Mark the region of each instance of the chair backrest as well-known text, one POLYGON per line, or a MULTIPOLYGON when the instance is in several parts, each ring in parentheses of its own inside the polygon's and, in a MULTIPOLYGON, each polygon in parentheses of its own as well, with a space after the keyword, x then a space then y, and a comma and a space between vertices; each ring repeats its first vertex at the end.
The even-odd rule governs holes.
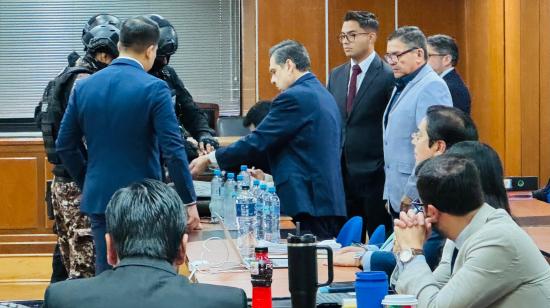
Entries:
POLYGON ((385 241, 385 226, 383 225, 379 225, 371 235, 369 238, 369 240, 368 244, 371 245, 378 245, 378 246, 382 245, 385 241))
POLYGON ((232 116, 230 117, 219 117, 217 124, 217 129, 216 129, 218 136, 244 136, 250 133, 249 129, 243 126, 243 117, 232 116))
POLYGON ((361 235, 362 231, 363 221, 362 217, 358 216, 354 216, 346 222, 340 231, 335 241, 340 244, 344 247, 351 245, 353 243, 361 243, 361 235))
POLYGON ((206 115, 208 120, 208 124, 211 129, 216 130, 216 126, 219 116, 219 105, 214 103, 204 103, 196 102, 197 105, 202 112, 206 115))

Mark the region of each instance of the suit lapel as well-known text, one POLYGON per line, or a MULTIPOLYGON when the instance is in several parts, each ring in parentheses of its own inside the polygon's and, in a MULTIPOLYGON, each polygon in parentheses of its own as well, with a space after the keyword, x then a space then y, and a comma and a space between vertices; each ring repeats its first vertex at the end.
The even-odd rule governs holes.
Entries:
POLYGON ((339 92, 339 96, 335 98, 337 102, 340 110, 345 120, 346 116, 346 110, 347 92, 350 75, 350 64, 349 62, 343 66, 341 73, 341 77, 339 79, 337 76, 336 81, 338 83, 335 88, 341 89, 345 89, 343 91, 339 92))
MULTIPOLYGON (((396 109, 396 108, 402 100, 402 98, 406 96, 407 92, 412 88, 421 80, 426 76, 429 71, 427 66, 430 65, 426 63, 425 65, 415 78, 408 83, 401 93, 397 99, 397 101, 391 106, 391 110, 387 110, 387 113, 391 113, 392 111, 396 109)), ((394 89, 392 96, 392 98, 395 93, 395 86, 394 89)), ((391 103, 391 99, 390 97, 390 101, 391 103)), ((389 126, 389 122, 388 120, 388 124, 389 126)))
MULTIPOLYGON (((379 73, 381 66, 380 60, 377 54, 375 56, 366 73, 365 74, 358 92, 354 99, 351 112, 347 119, 348 121, 352 117, 354 112, 363 101, 363 96, 368 92, 367 89, 371 86, 372 82, 376 79, 379 73)), ((348 74, 349 76, 349 69, 348 74)))

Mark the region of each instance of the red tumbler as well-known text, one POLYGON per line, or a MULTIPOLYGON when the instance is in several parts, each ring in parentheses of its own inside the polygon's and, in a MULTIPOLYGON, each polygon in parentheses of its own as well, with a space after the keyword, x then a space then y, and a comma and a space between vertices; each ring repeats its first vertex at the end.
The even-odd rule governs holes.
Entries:
POLYGON ((273 271, 273 265, 268 256, 268 247, 255 247, 255 260, 251 262, 250 268, 253 288, 252 299, 252 308, 272 308, 272 300, 271 287, 273 271))

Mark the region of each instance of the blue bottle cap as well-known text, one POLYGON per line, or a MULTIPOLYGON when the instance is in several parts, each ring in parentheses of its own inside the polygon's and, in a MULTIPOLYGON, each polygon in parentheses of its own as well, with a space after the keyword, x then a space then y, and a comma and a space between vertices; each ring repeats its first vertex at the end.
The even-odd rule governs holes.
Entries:
POLYGON ((267 189, 267 185, 264 183, 263 182, 260 186, 261 191, 262 190, 266 190, 267 189))
POLYGON ((273 193, 277 192, 276 191, 276 190, 274 186, 270 186, 268 189, 268 192, 273 193))
POLYGON ((253 181, 253 185, 257 186, 260 185, 260 180, 256 179, 253 181))
POLYGON ((244 175, 237 175, 237 181, 242 181, 244 177, 242 176, 244 175))
POLYGON ((247 171, 248 167, 247 169, 247 165, 241 165, 240 168, 241 171, 247 171))
POLYGON ((214 170, 214 175, 216 176, 220 176, 221 174, 221 170, 217 169, 214 170))
POLYGON ((234 173, 228 173, 227 176, 228 179, 233 179, 234 177, 234 173))

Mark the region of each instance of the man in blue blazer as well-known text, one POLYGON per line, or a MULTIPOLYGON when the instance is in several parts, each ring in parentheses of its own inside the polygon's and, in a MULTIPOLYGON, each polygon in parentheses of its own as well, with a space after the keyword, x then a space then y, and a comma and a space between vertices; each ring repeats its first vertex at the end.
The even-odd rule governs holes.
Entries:
POLYGON ((209 163, 217 163, 221 168, 246 163, 247 158, 255 151, 266 152, 278 194, 281 201, 281 212, 292 217, 295 222, 300 222, 302 230, 308 230, 321 239, 331 238, 337 235, 346 213, 342 178, 340 166, 341 118, 337 105, 332 96, 309 70, 310 66, 309 56, 306 49, 297 41, 285 40, 270 49, 270 66, 271 80, 282 92, 274 100, 267 116, 255 130, 232 145, 196 159, 190 164, 193 175, 203 171, 209 163))
POLYGON ((86 79, 77 82, 70 97, 67 109, 62 121, 56 145, 58 154, 69 173, 82 190, 81 211, 90 216, 96 251, 96 275, 109 267, 106 260, 105 231, 105 209, 113 193, 118 189, 146 178, 161 179, 160 151, 162 153, 180 198, 187 205, 190 229, 200 227, 192 179, 188 169, 187 159, 172 103, 170 92, 165 82, 146 73, 152 66, 155 58, 159 36, 158 25, 147 18, 137 17, 126 20, 122 26, 119 43, 120 56, 108 67, 86 79), (83 140, 88 152, 87 158, 82 152, 83 140))
POLYGON ((455 40, 447 35, 439 34, 428 37, 427 41, 428 55, 428 63, 437 74, 446 82, 452 97, 453 105, 468 114, 470 114, 471 108, 471 100, 469 90, 456 70, 455 66, 457 65, 459 57, 458 47, 455 40))
POLYGON ((427 63, 427 44, 425 36, 419 28, 414 26, 406 26, 396 30, 389 36, 385 58, 392 68, 397 81, 392 96, 383 116, 383 146, 386 178, 384 189, 384 199, 388 201, 388 209, 393 216, 397 218, 401 209, 408 207, 418 196, 414 174, 415 162, 414 147, 410 140, 424 117, 428 108, 433 105, 439 105, 452 106, 452 100, 447 85, 433 70, 427 63))

